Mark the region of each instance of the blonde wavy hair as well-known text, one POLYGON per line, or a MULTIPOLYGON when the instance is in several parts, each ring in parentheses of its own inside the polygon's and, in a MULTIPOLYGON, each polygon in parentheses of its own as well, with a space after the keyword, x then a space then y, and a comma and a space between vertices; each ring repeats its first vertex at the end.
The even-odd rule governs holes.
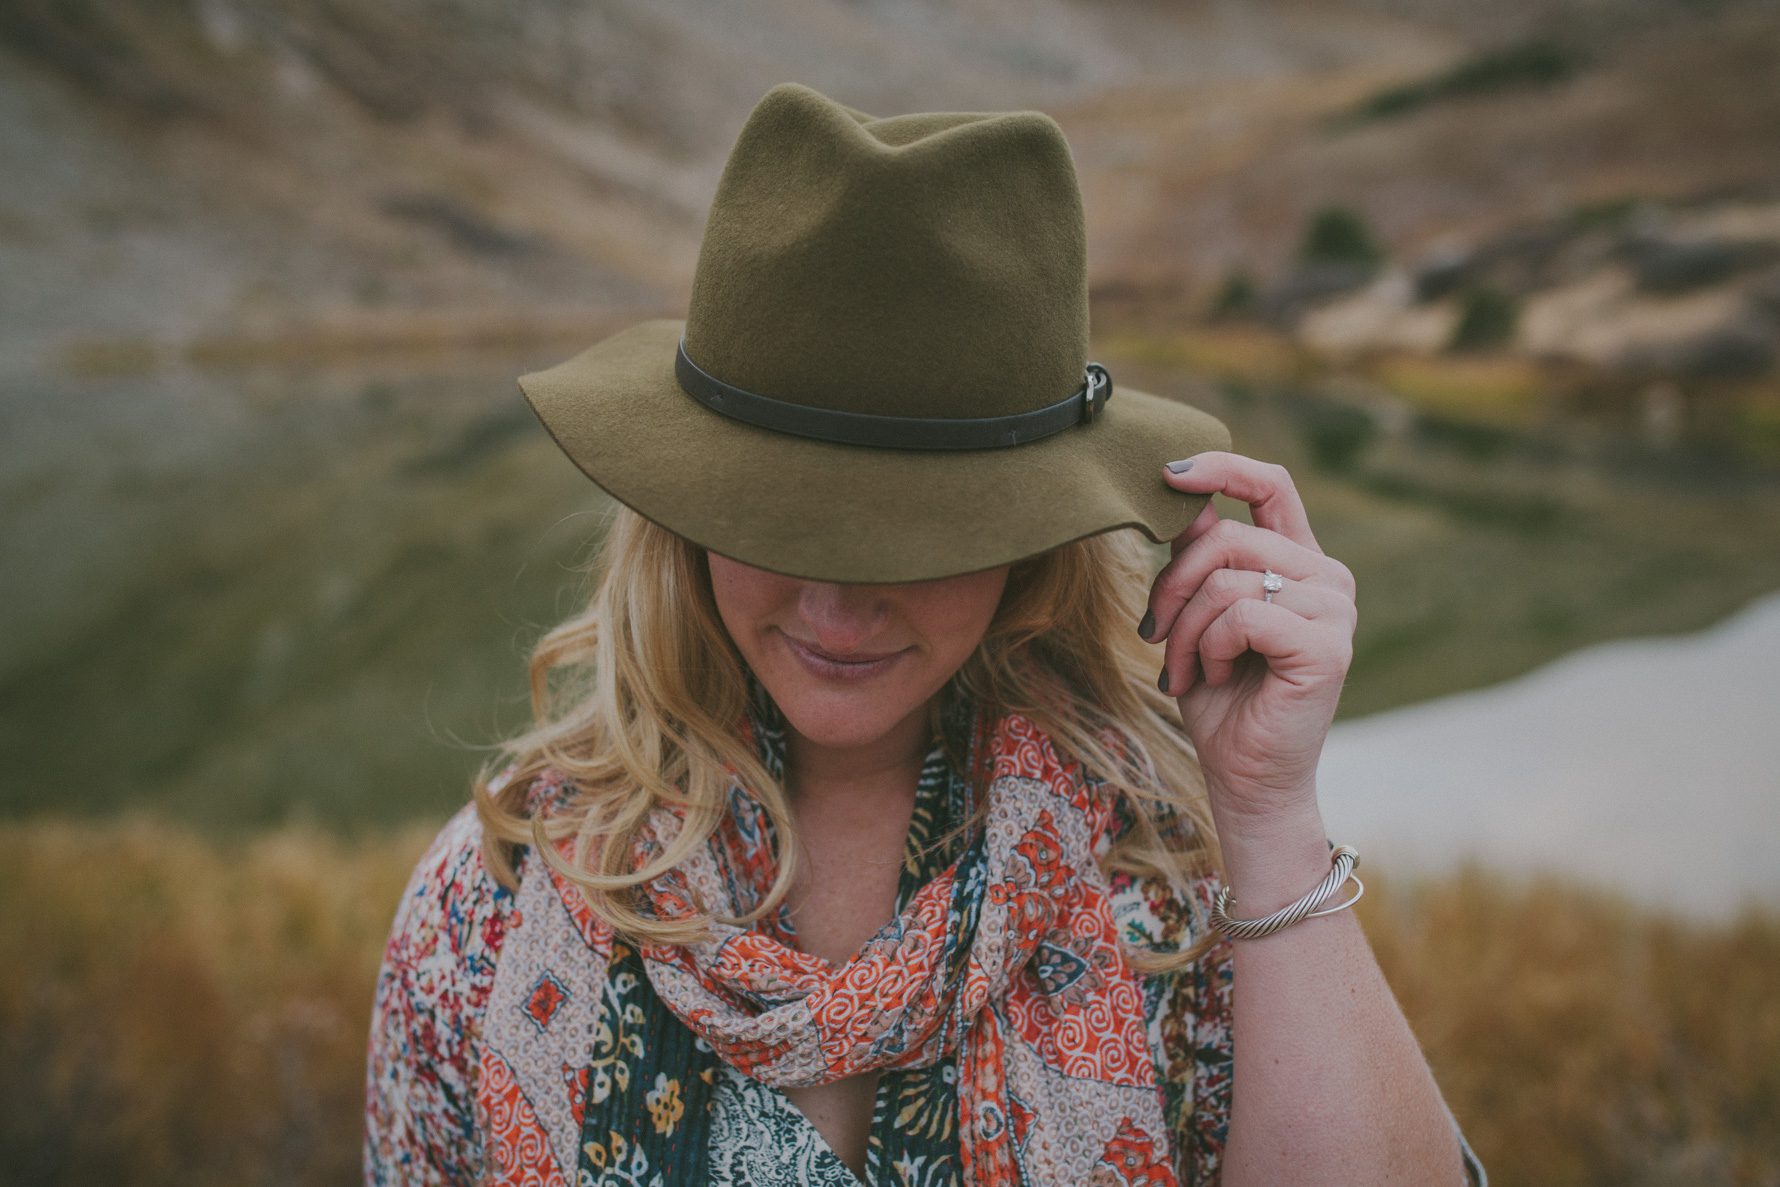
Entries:
MULTIPOLYGON (((638 910, 634 893, 641 884, 678 865, 711 835, 725 812, 728 763, 755 793, 780 837, 777 879, 753 912, 730 921, 745 927, 776 908, 794 883, 798 853, 787 793, 736 731, 747 706, 749 672, 718 614, 704 548, 615 503, 606 537, 585 573, 590 593, 582 610, 542 635, 528 661, 533 726, 500 744, 472 781, 485 864, 500 884, 517 891, 516 846, 527 845, 584 892, 590 908, 619 934, 639 943, 684 943, 704 936, 710 915, 687 921, 661 920, 638 910), (685 806, 686 824, 652 864, 632 869, 632 841, 652 809, 662 802, 685 806), (535 813, 527 795, 534 780, 555 771, 572 792, 561 811, 535 813), (573 860, 566 864, 553 843, 573 835, 573 860)), ((1176 969, 1196 960, 1217 938, 1188 882, 1221 865, 1203 774, 1174 702, 1156 686, 1154 653, 1136 634, 1153 574, 1145 545, 1128 529, 1082 538, 1012 565, 1000 604, 979 645, 932 704, 932 725, 938 735, 946 696, 966 695, 1031 717, 1067 759, 1120 795, 1134 823, 1101 859, 1102 868, 1160 880, 1171 900, 1198 915, 1197 940, 1186 949, 1129 949, 1132 964, 1149 972, 1176 969)))

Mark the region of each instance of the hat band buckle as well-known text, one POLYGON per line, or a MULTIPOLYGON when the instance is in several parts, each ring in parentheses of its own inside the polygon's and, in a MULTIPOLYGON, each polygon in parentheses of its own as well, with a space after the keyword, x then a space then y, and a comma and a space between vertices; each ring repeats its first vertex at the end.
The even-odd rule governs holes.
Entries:
POLYGON ((982 418, 915 417, 851 412, 799 404, 739 388, 709 374, 689 358, 682 335, 676 353, 675 374, 681 388, 699 403, 725 416, 774 431, 843 444, 924 450, 996 448, 1022 444, 1048 437, 1070 427, 1092 423, 1112 396, 1113 386, 1108 369, 1096 362, 1085 363, 1083 386, 1056 403, 1025 412, 982 418))

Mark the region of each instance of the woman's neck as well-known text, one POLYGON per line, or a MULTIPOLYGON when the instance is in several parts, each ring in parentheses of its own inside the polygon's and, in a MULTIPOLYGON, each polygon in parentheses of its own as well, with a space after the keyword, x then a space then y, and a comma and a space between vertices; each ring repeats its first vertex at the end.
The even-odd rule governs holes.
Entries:
POLYGON ((786 785, 793 802, 813 807, 832 797, 843 796, 854 803, 884 794, 911 798, 931 745, 929 707, 925 703, 881 737, 863 746, 839 748, 822 745, 807 738, 786 723, 786 785))

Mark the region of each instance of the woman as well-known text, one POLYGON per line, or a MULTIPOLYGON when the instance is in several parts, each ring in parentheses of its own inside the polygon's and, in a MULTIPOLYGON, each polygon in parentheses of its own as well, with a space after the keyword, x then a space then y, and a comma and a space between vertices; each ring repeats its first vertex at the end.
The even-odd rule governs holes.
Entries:
POLYGON ((645 321, 520 384, 563 451, 619 501, 584 612, 545 635, 531 662, 537 727, 511 742, 417 865, 390 932, 371 1030, 365 1163, 369 1183, 1485 1183, 1344 899, 1355 854, 1325 837, 1314 772, 1352 652, 1354 578, 1318 547, 1287 471, 1234 452, 1224 425, 1187 404, 1112 385, 1107 369, 1089 361, 1080 195, 1060 128, 1042 113, 922 113, 878 119, 787 82, 759 102, 733 148, 707 222, 687 320, 645 321), (1254 525, 1218 518, 1212 491, 1248 502, 1254 525), (1127 525, 1173 548, 1158 575, 1127 525))

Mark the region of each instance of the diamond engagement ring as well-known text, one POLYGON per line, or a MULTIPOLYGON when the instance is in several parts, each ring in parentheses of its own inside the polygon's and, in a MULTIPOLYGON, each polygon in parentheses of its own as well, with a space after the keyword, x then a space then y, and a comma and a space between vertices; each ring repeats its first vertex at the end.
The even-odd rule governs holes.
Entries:
POLYGON ((1262 584, 1264 592, 1263 601, 1272 602, 1274 594, 1283 588, 1283 577, 1269 569, 1264 572, 1262 584))

